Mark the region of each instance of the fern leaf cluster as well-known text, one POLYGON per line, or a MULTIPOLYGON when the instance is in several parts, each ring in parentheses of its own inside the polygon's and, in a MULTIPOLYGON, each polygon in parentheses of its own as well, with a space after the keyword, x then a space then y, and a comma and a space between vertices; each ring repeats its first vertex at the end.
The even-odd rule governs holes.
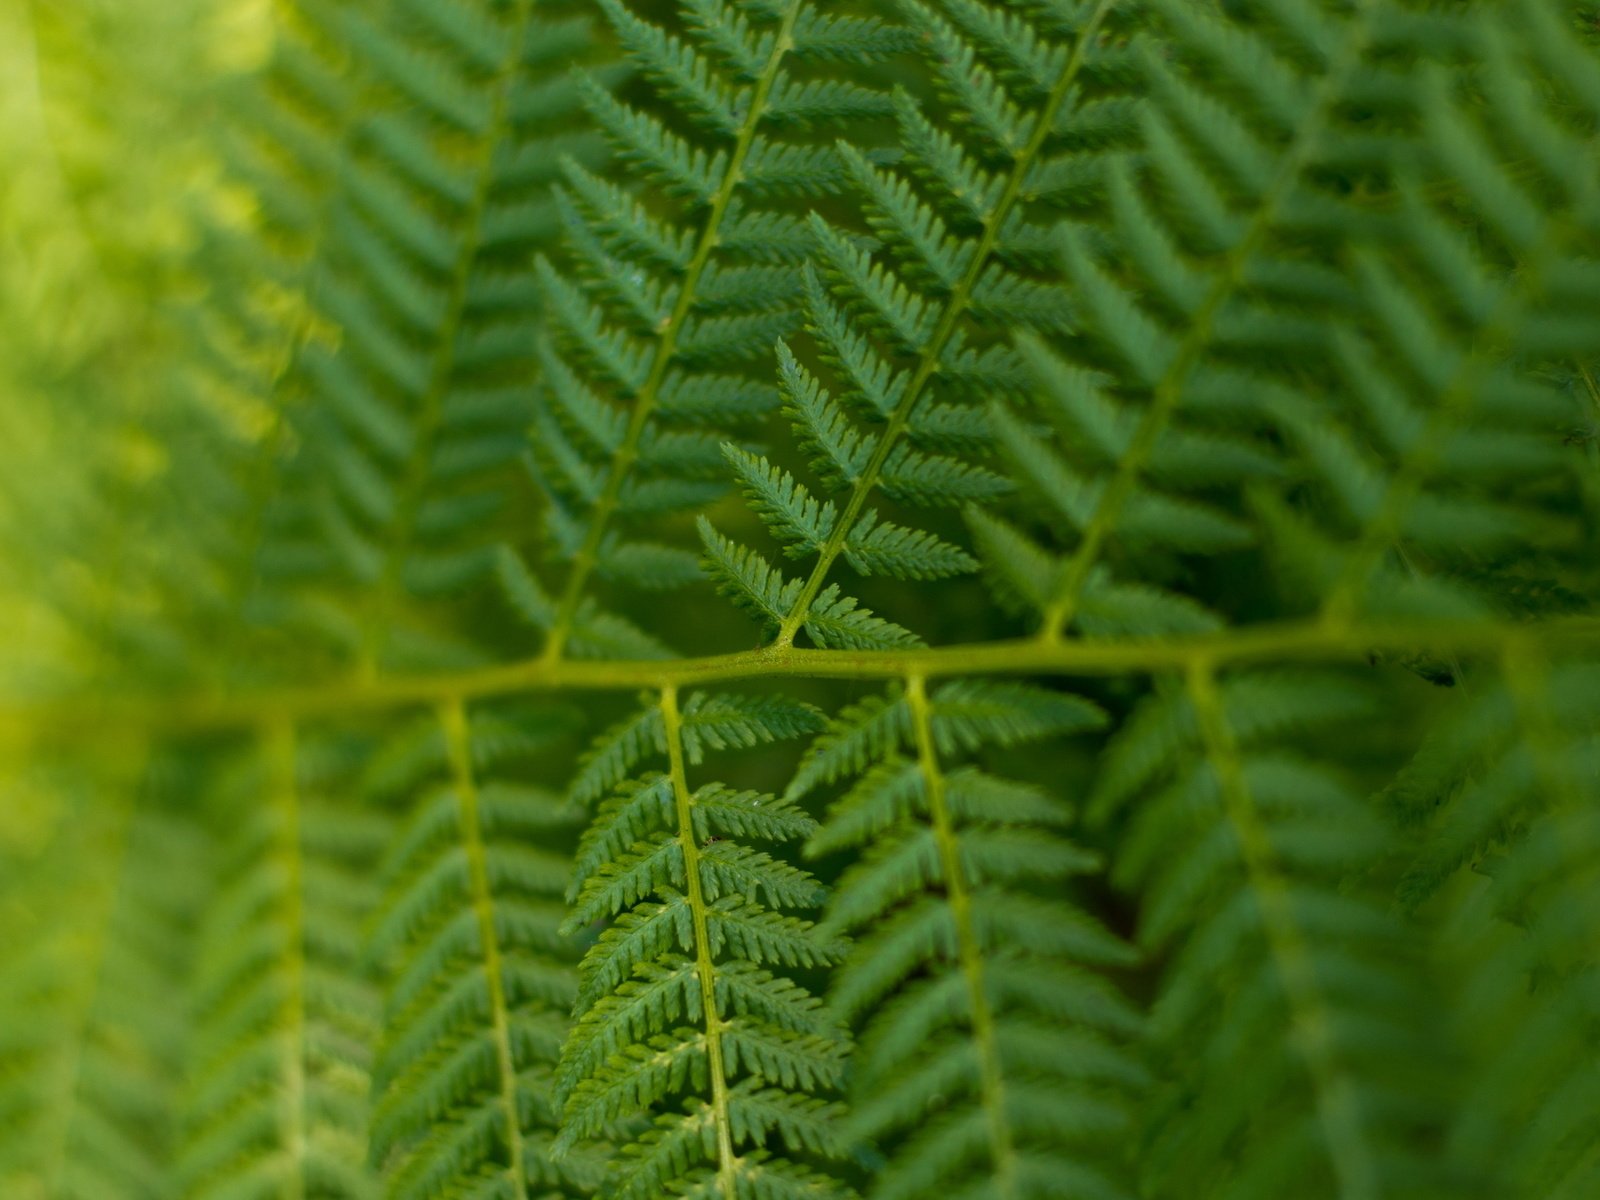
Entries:
MULTIPOLYGON (((95 2, 79 13, 5 17, 0 84, 0 137, 36 91, 55 107, 68 268, 31 291, 2 266, 8 467, 1 493, 0 894, 0 1192, 23 1200, 272 1197, 414 1200, 1174 1197, 1587 1197, 1600 1191, 1597 550, 1600 527, 1600 36, 1588 0, 1228 0, 599 0, 293 0, 267 7, 187 0, 228 69, 214 91, 142 66, 121 87, 206 117, 163 162, 97 170, 91 128, 133 128, 65 87, 108 77, 106 47, 72 65, 64 33, 176 27, 95 2), (164 234, 118 250, 155 175, 182 204, 164 234)), ((0 193, 0 228, 25 207, 29 184, 0 193)))

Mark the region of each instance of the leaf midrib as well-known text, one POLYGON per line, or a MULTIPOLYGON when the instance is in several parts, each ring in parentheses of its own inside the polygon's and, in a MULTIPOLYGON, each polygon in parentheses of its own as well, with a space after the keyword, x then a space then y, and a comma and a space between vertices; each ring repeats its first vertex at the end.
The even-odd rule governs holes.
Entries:
POLYGON ((724 1200, 738 1200, 738 1164, 733 1145, 730 1100, 722 1036, 725 1027, 716 1003, 716 967, 712 956, 708 925, 708 911, 700 876, 700 847, 694 830, 693 797, 688 786, 682 738, 682 724, 675 686, 661 691, 660 702, 674 796, 677 834, 684 861, 686 899, 690 908, 694 939, 695 967, 701 996, 711 1090, 710 1110, 717 1146, 717 1186, 724 1200))
POLYGON ((994 1014, 989 998, 985 956, 972 911, 972 898, 950 809, 932 727, 932 714, 923 675, 912 675, 906 679, 905 697, 911 716, 919 766, 925 786, 930 820, 938 852, 945 895, 955 933, 958 962, 967 994, 972 1038, 979 1070, 979 1100, 984 1112, 996 1193, 1000 1200, 1011 1200, 1019 1194, 1017 1151, 1007 1110, 1007 1091, 994 1014))

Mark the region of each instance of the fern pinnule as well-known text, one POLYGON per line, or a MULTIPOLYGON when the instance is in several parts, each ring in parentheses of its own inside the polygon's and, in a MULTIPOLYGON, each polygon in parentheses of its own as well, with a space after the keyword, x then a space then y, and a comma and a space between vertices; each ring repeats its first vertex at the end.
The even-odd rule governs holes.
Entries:
POLYGON ((774 968, 811 969, 831 962, 836 950, 813 933, 810 923, 780 910, 817 906, 822 890, 807 873, 744 842, 792 843, 814 832, 815 822, 790 801, 711 783, 690 791, 686 768, 707 750, 754 745, 818 728, 814 710, 781 701, 698 693, 681 702, 671 689, 655 705, 656 717, 621 724, 589 761, 608 764, 603 781, 647 758, 666 759, 668 771, 622 782, 601 806, 578 851, 577 895, 568 926, 606 925, 582 963, 576 1023, 563 1051, 557 1086, 564 1110, 564 1142, 601 1134, 640 1110, 655 1117, 652 1128, 629 1143, 611 1194, 642 1199, 684 1188, 721 1197, 843 1193, 818 1170, 838 1152, 829 1097, 842 1082, 847 1041, 816 1000, 774 968))
MULTIPOLYGON (((812 706, 781 696, 757 696, 699 692, 691 694, 679 708, 678 729, 687 763, 700 766, 708 751, 749 748, 790 738, 815 728, 818 714, 812 706)), ((624 781, 641 762, 664 755, 667 750, 666 733, 660 707, 650 702, 596 737, 582 757, 569 790, 577 803, 590 804, 624 781)))
POLYGON ((658 183, 672 200, 662 211, 574 164, 567 169, 568 268, 540 267, 552 317, 551 334, 541 345, 544 375, 534 448, 534 470, 550 501, 546 519, 548 550, 566 568, 559 588, 549 593, 530 571, 518 576, 522 615, 546 633, 546 653, 611 657, 656 644, 622 617, 606 612, 593 592, 597 581, 657 589, 697 578, 695 556, 648 533, 649 519, 704 506, 720 493, 721 441, 753 428, 776 404, 771 385, 748 372, 794 324, 799 295, 795 265, 809 249, 790 202, 835 192, 842 172, 837 156, 810 131, 888 112, 888 99, 851 79, 851 63, 876 61, 905 47, 906 37, 875 19, 819 17, 807 2, 743 6, 708 0, 685 3, 681 29, 660 27, 613 0, 604 8, 633 60, 685 122, 681 129, 594 86, 588 90, 594 118, 638 177, 658 183), (812 75, 808 59, 833 65, 812 75))
POLYGON ((1072 877, 1096 869, 1099 860, 1055 832, 1070 822, 1069 809, 1040 790, 969 766, 950 767, 955 755, 1096 729, 1105 721, 1097 707, 1074 696, 1016 684, 961 679, 930 691, 922 678, 912 676, 903 692, 868 699, 840 715, 804 762, 791 793, 841 777, 857 777, 807 846, 812 855, 859 850, 826 909, 825 926, 860 937, 834 982, 829 1005, 840 1018, 864 1029, 852 1072, 850 1138, 875 1144, 884 1164, 874 1173, 871 1196, 918 1197, 941 1185, 1018 1197, 1050 1195, 1064 1183, 1089 1195, 1126 1195, 1116 1143, 1130 1128, 1127 1089, 1140 1086, 1144 1073, 1124 1043, 1138 1022, 1133 1010, 1094 974, 1132 959, 1125 945, 1056 894, 1072 877))

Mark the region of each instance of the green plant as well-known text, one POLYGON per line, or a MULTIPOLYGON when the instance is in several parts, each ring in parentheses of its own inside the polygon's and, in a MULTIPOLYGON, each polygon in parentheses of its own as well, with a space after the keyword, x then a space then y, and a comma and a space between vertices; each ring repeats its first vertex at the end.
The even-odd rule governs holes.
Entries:
MULTIPOLYGON (((1600 1190, 1597 543, 1600 526, 1600 74, 1592 6, 1574 2, 966 0, 602 0, 299 0, 281 5, 271 61, 218 89, 217 189, 195 200, 189 255, 149 258, 164 303, 125 321, 145 374, 119 396, 115 357, 91 344, 66 380, 96 406, 69 426, 23 405, 19 464, 60 459, 67 514, 35 527, 39 499, 7 482, 3 605, 62 632, 52 651, 17 653, 0 718, 10 800, 0 826, 0 1186, 17 1197, 995 1197, 1586 1197, 1600 1190), (117 441, 149 411, 151 501, 135 505, 117 441)), ((82 171, 61 183, 106 221, 82 171)), ((76 69, 44 38, 44 79, 76 69)))

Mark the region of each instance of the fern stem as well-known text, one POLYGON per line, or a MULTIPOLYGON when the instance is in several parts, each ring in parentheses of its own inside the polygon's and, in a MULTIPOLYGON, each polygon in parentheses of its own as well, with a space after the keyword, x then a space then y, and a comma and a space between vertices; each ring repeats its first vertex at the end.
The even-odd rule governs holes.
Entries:
POLYGON ((931 337, 921 352, 906 390, 891 414, 849 496, 793 606, 780 625, 774 644, 783 647, 792 645, 873 490, 893 448, 906 429, 921 394, 939 368, 942 353, 968 309, 972 293, 1000 240, 1009 214, 1022 195, 1028 177, 1053 128, 1085 61, 1086 50, 1117 0, 1100 0, 1078 37, 1057 81, 1038 113, 1030 137, 1016 156, 1002 193, 984 223, 984 228, 967 270, 954 287, 931 337))
POLYGON ((589 576, 593 572, 604 533, 620 499, 622 488, 637 459, 641 440, 653 416, 684 325, 695 303, 700 282, 719 241, 722 223, 737 190, 782 63, 793 46, 793 30, 805 0, 790 0, 738 133, 724 174, 710 207, 671 313, 653 333, 658 340, 647 376, 638 393, 621 445, 611 458, 605 483, 592 511, 584 537, 566 581, 544 647, 544 659, 554 663, 562 658, 589 576))
POLYGON ((1351 18, 1349 32, 1315 90, 1305 118, 1301 120, 1243 234, 1225 254, 1207 294, 1187 322, 1184 337, 1153 390, 1151 400, 1101 497, 1063 574, 1056 596, 1044 613, 1041 630, 1048 639, 1059 639, 1073 620, 1084 587, 1115 524, 1161 436, 1178 409, 1186 381, 1210 342, 1217 316, 1242 282, 1246 265, 1269 232, 1278 211, 1297 184, 1344 91, 1348 78, 1360 64, 1371 34, 1367 23, 1375 0, 1361 0, 1351 18))
POLYGON ((906 678, 906 699, 911 714, 918 758, 941 865, 941 873, 956 935, 958 961, 966 983, 973 1039, 979 1060, 981 1101, 986 1115, 996 1197, 1008 1200, 1018 1195, 1017 1161, 1006 1104, 1006 1091, 994 1017, 987 992, 983 954, 972 913, 971 897, 962 865, 960 847, 947 802, 945 784, 932 731, 932 718, 923 675, 913 674, 906 678))
POLYGON ((1332 1022, 1325 1005, 1309 947, 1296 918, 1288 882, 1248 789, 1238 745, 1217 689, 1213 663, 1199 658, 1187 668, 1187 688, 1208 760, 1214 772, 1227 819, 1232 826, 1248 881, 1256 898, 1268 949, 1281 979, 1297 1046, 1314 1090, 1316 1106, 1341 1200, 1375 1200, 1381 1194, 1377 1165, 1365 1131, 1361 1107, 1346 1071, 1340 1066, 1332 1040, 1332 1022))
POLYGON ((479 814, 478 793, 471 757, 470 731, 463 700, 457 695, 442 702, 439 711, 458 808, 459 828, 468 867, 468 885, 482 950, 492 1036, 499 1079, 499 1093, 508 1157, 506 1172, 513 1200, 528 1200, 516 1065, 512 1046, 508 1005, 505 994, 499 938, 479 814))
POLYGON ((304 887, 300 800, 297 779, 297 738, 292 720, 277 720, 266 731, 266 745, 272 797, 278 811, 276 850, 283 864, 282 918, 284 942, 284 997, 283 1064, 278 1136, 285 1155, 282 1200, 304 1200, 306 1193, 307 1128, 306 1031, 305 992, 306 984, 304 887))
POLYGON ((503 142, 510 122, 510 94, 526 49, 525 44, 534 5, 533 0, 515 0, 506 37, 507 49, 492 80, 493 100, 489 119, 478 137, 471 160, 474 182, 471 199, 460 221, 461 239, 453 266, 445 314, 436 335, 427 388, 422 399, 417 434, 406 468, 399 509, 385 543, 384 567, 363 624, 359 672, 364 678, 375 675, 382 651, 406 553, 410 546, 452 376, 473 267, 482 244, 485 216, 494 179, 495 153, 503 142))
POLYGON ((707 909, 700 877, 700 849, 694 832, 693 797, 688 786, 681 735, 681 718, 675 686, 662 688, 660 704, 669 759, 669 770, 675 801, 679 840, 684 862, 687 898, 693 923, 696 968, 705 1024, 708 1064, 712 1092, 711 1107, 718 1155, 717 1178, 722 1200, 738 1200, 738 1160, 734 1154, 729 1096, 722 1042, 723 1022, 717 1007, 715 971, 708 932, 707 909))
POLYGON ((1198 659, 1217 664, 1269 661, 1360 662, 1377 652, 1452 655, 1494 654, 1516 637, 1556 650, 1600 645, 1600 618, 1577 616, 1550 619, 1516 630, 1494 620, 1404 622, 1333 627, 1317 619, 1276 622, 1194 636, 1050 642, 1035 638, 890 651, 821 650, 771 646, 753 651, 669 660, 593 660, 550 662, 542 657, 459 672, 403 676, 240 695, 81 697, 0 705, 0 729, 24 730, 31 736, 80 737, 85 730, 198 730, 249 726, 276 715, 301 719, 438 703, 449 696, 466 699, 540 691, 593 691, 653 689, 768 677, 858 680, 901 679, 910 672, 932 677, 991 674, 1079 677, 1181 670, 1198 659))

